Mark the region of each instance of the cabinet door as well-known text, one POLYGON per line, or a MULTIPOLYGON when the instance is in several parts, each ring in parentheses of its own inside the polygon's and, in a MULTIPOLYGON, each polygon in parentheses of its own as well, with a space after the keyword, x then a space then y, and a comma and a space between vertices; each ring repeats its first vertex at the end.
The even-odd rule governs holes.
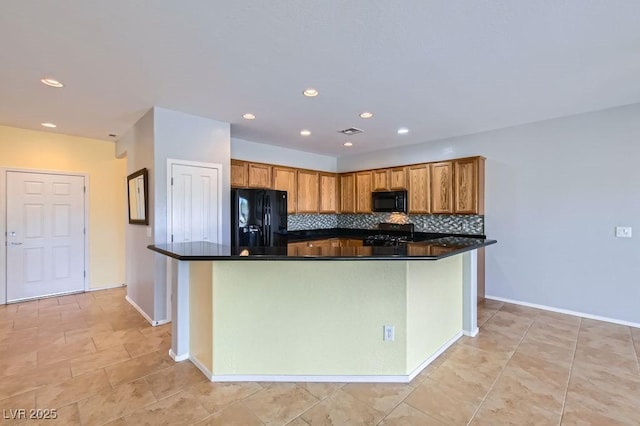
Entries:
POLYGON ((356 213, 371 213, 371 203, 372 181, 372 173, 369 171, 365 172, 360 172, 356 173, 356 213))
POLYGON ((355 173, 349 173, 347 174, 340 174, 340 209, 341 213, 355 213, 355 201, 356 197, 355 184, 355 173))
POLYGON ((300 256, 305 254, 304 250, 307 246, 307 242, 296 242, 292 243, 288 243, 287 246, 287 252, 288 256, 300 256))
POLYGON ((453 165, 451 161, 431 163, 431 213, 453 213, 453 178, 452 174, 453 170, 453 165))
POLYGON ((475 158, 463 159, 454 161, 454 176, 455 180, 454 187, 454 209, 455 213, 464 214, 480 214, 481 208, 480 203, 481 193, 480 164, 483 159, 476 157, 475 158))
POLYGON ((321 173, 319 174, 320 184, 320 213, 336 213, 338 209, 338 199, 337 174, 321 173))
POLYGON ((373 173, 373 191, 385 190, 389 190, 389 169, 384 169, 382 170, 375 170, 371 173, 373 173))
POLYGON ((235 160, 231 160, 231 181, 230 183, 231 187, 240 187, 240 188, 248 186, 248 163, 243 161, 235 160))
POLYGON ((297 205, 297 196, 296 173, 295 169, 277 166, 272 167, 273 183, 272 188, 276 190, 287 191, 287 213, 295 213, 297 205))
POLYGON ((355 239, 347 239, 346 244, 346 246, 353 247, 362 247, 363 245, 363 240, 355 239))
POLYGON ((297 208, 297 213, 318 213, 319 207, 319 172, 303 170, 297 170, 297 195, 298 199, 297 208))
POLYGON ((389 175, 389 189, 394 190, 403 189, 407 189, 407 183, 406 179, 407 171, 407 167, 397 167, 399 168, 394 168, 390 170, 389 175))
POLYGON ((408 213, 430 213, 430 168, 429 164, 421 164, 408 167, 407 176, 408 174, 408 213))
POLYGON ((265 164, 253 163, 249 163, 248 170, 248 186, 252 188, 262 188, 271 189, 271 172, 272 166, 265 164))

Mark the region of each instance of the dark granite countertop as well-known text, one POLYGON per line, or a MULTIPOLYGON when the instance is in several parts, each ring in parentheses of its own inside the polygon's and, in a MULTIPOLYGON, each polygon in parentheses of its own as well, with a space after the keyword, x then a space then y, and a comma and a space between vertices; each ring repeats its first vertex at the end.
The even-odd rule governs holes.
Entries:
MULTIPOLYGON (((289 249, 285 246, 279 247, 233 247, 207 242, 172 243, 168 244, 149 245, 148 249, 182 261, 235 260, 383 260, 437 260, 487 246, 498 241, 464 236, 445 236, 424 241, 412 242, 405 245, 393 247, 366 246, 350 247, 312 247, 289 249)), ((317 237, 314 239, 323 239, 336 237, 336 235, 317 237)), ((293 238, 292 242, 302 240, 293 238)), ((345 235, 340 238, 350 237, 345 235)))

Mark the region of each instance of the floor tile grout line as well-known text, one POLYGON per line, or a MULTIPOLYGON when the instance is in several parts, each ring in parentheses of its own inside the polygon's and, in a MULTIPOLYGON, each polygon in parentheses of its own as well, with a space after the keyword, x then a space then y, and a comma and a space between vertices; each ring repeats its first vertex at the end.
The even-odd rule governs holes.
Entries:
POLYGON ((567 397, 572 374, 575 363, 575 357, 576 355, 580 332, 582 325, 582 317, 578 324, 578 333, 576 337, 573 354, 568 377, 564 396, 562 404, 562 408, 560 418, 558 425, 562 425, 562 420, 564 416, 567 397))
MULTIPOLYGON (((323 401, 327 399, 332 395, 342 389, 342 386, 330 393, 326 395, 322 398, 318 398, 306 389, 300 386, 299 386, 298 382, 290 382, 295 384, 295 386, 300 388, 306 392, 314 398, 319 399, 308 408, 289 421, 285 425, 291 422, 300 417, 319 404, 323 401)), ((250 408, 249 409, 255 416, 259 418, 250 408)), ((251 396, 248 396, 242 399, 245 400, 251 396)), ((252 395, 256 394, 258 391, 252 394, 252 395)), ((262 389, 267 389, 266 387, 262 389)), ((303 420, 305 419, 300 419, 303 420)))
POLYGON ((510 361, 515 354, 518 348, 522 343, 525 337, 534 323, 539 314, 538 312, 533 318, 531 322, 523 334, 515 349, 513 351, 507 360, 504 366, 496 378, 492 383, 490 387, 479 404, 471 417, 467 423, 469 426, 473 420, 476 416, 479 411, 496 384, 506 369, 510 361))

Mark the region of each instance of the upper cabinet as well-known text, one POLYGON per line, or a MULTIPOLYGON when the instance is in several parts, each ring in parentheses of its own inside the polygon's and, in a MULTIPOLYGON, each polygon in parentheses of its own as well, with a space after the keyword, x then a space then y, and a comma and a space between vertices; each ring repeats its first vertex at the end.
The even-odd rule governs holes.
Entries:
POLYGON ((320 200, 319 213, 336 213, 338 210, 338 178, 337 174, 331 173, 319 173, 319 184, 320 200))
POLYGON ((364 172, 356 172, 356 213, 371 213, 371 203, 372 181, 372 171, 368 171, 364 172))
POLYGON ((379 170, 375 170, 372 172, 373 178, 373 186, 372 191, 383 191, 389 189, 389 169, 381 169, 379 170))
POLYGON ((389 174, 389 190, 396 190, 407 189, 407 167, 398 167, 390 169, 389 174))
POLYGON ((344 173, 346 174, 341 174, 339 178, 340 182, 340 213, 355 213, 356 211, 355 201, 356 197, 355 180, 355 173, 344 173))
POLYGON ((272 189, 288 191, 288 213, 371 213, 371 195, 372 191, 407 190, 408 196, 408 214, 484 214, 484 183, 485 161, 483 157, 477 156, 446 161, 338 174, 266 164, 235 160, 231 160, 231 187, 272 189))
POLYGON ((484 214, 484 158, 480 157, 474 157, 472 158, 458 159, 453 162, 454 168, 454 188, 455 192, 454 213, 459 214, 484 214))
POLYGON ((408 213, 417 213, 421 214, 430 212, 430 168, 429 164, 420 164, 407 167, 408 183, 408 213))
POLYGON ((407 167, 395 167, 397 168, 372 170, 372 177, 373 181, 372 188, 373 191, 398 190, 407 189, 407 183, 406 179, 407 167))
POLYGON ((287 213, 295 213, 297 205, 297 192, 296 177, 297 179, 296 169, 278 166, 273 166, 272 171, 273 181, 272 188, 276 190, 287 191, 287 213))
POLYGON ((252 188, 271 188, 271 175, 272 167, 271 165, 256 163, 249 163, 248 168, 248 186, 252 188))
POLYGON ((235 160, 231 160, 231 167, 230 171, 231 177, 230 176, 231 181, 230 183, 231 187, 248 187, 248 163, 243 161, 235 160))
POLYGON ((297 170, 297 213, 318 213, 319 209, 319 172, 308 170, 297 170))
POLYGON ((430 165, 431 171, 431 213, 441 214, 444 213, 453 213, 453 165, 452 161, 447 161, 443 162, 433 163, 430 165))

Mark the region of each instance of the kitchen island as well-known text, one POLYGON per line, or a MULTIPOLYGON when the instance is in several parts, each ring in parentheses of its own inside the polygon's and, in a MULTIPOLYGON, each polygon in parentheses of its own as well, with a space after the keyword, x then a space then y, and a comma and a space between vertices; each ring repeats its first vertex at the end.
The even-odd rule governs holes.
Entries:
POLYGON ((255 248, 235 248, 204 242, 179 243, 149 246, 153 250, 170 257, 172 272, 172 346, 170 354, 177 361, 189 359, 212 381, 271 381, 408 382, 463 334, 477 335, 475 282, 476 250, 496 242, 484 239, 446 237, 422 242, 409 243, 401 253, 394 247, 328 247, 307 253, 298 249, 293 252, 285 247, 255 248))

